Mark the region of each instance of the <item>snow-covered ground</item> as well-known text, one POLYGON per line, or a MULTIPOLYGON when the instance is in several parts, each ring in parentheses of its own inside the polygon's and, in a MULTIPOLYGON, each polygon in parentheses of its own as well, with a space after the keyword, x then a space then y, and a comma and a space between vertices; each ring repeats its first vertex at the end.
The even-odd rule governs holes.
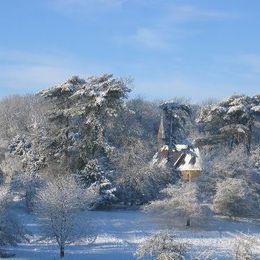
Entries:
MULTIPOLYGON (((139 210, 115 210, 111 211, 99 211, 83 212, 80 217, 87 220, 91 219, 92 225, 95 227, 94 232, 98 235, 94 244, 88 246, 86 241, 82 240, 69 245, 65 249, 65 259, 109 259, 113 260, 122 259, 135 259, 133 253, 139 243, 152 233, 160 230, 163 228, 155 224, 150 220, 148 215, 139 210)), ((209 249, 213 251, 218 255, 218 259, 230 259, 229 255, 229 251, 232 247, 234 240, 234 234, 241 232, 252 233, 250 234, 260 235, 260 225, 256 222, 250 222, 246 220, 237 222, 226 219, 215 219, 214 224, 210 226, 208 231, 187 229, 175 231, 180 240, 187 242, 191 245, 190 256, 195 255, 200 251, 204 251, 209 249)), ((30 242, 21 244, 17 247, 11 247, 5 248, 9 251, 16 253, 16 259, 59 259, 58 248, 52 241, 40 241, 41 233, 39 224, 36 216, 27 214, 21 207, 17 212, 19 218, 23 221, 27 228, 32 234, 30 242)), ((260 256, 260 247, 258 251, 260 256)))

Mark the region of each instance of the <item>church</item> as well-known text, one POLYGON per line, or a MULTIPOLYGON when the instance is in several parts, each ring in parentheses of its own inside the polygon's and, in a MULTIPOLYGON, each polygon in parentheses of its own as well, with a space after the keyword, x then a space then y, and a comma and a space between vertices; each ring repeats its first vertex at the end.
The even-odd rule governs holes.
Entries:
POLYGON ((186 144, 178 143, 178 141, 185 138, 178 138, 180 135, 179 130, 180 126, 181 114, 186 115, 190 114, 190 108, 186 105, 182 105, 172 102, 166 102, 160 105, 161 111, 161 120, 159 129, 158 134, 158 152, 154 155, 152 163, 160 167, 164 167, 167 165, 174 168, 179 173, 181 178, 185 181, 193 181, 196 177, 200 175, 202 170, 202 164, 201 157, 199 149, 195 147, 191 144, 186 144))

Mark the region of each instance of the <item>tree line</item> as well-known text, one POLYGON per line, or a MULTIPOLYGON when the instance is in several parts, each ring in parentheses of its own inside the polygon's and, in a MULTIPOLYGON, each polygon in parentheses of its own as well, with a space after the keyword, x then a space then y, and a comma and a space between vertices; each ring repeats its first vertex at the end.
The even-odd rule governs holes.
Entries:
POLYGON ((176 125, 176 136, 179 142, 187 142, 201 149, 203 163, 202 175, 193 183, 184 183, 174 168, 168 166, 164 167, 152 166, 151 161, 158 148, 157 136, 160 122, 160 101, 150 101, 140 98, 128 99, 128 95, 131 90, 131 80, 114 77, 107 74, 101 76, 84 79, 75 76, 65 82, 32 95, 5 97, 0 102, 0 166, 2 178, 0 199, 3 203, 1 213, 1 244, 17 243, 25 238, 21 227, 15 232, 6 229, 11 225, 6 222, 19 223, 6 216, 10 214, 14 196, 19 196, 24 201, 27 211, 47 216, 48 220, 46 234, 55 238, 60 247, 60 254, 64 256, 64 246, 75 237, 73 220, 77 211, 83 209, 103 209, 118 205, 124 206, 144 205, 147 212, 158 214, 166 220, 173 220, 188 226, 205 216, 202 204, 207 203, 214 214, 220 214, 232 217, 241 216, 253 217, 259 216, 260 162, 260 96, 249 97, 244 95, 234 96, 220 102, 210 100, 200 104, 192 104, 186 99, 174 98, 174 102, 181 106, 188 105, 192 109, 179 120, 180 124, 176 125))

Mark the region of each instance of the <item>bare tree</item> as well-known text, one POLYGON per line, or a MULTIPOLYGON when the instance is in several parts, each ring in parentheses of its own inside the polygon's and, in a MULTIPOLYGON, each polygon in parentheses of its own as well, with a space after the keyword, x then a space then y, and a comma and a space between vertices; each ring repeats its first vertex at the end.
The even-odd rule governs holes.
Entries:
POLYGON ((72 176, 65 175, 56 177, 54 181, 48 181, 45 187, 39 191, 38 196, 38 201, 37 205, 38 211, 44 218, 45 223, 43 227, 47 237, 54 238, 59 246, 60 250, 60 257, 63 258, 65 253, 65 245, 70 243, 83 234, 80 234, 76 227, 75 219, 76 213, 86 205, 87 200, 92 201, 94 194, 86 192, 81 188, 77 184, 75 180, 72 176))

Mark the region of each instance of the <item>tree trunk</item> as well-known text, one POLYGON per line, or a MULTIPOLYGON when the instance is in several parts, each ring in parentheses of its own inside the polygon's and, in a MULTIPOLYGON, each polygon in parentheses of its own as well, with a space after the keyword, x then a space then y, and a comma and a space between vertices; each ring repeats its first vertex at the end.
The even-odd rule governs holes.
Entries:
POLYGON ((190 227, 191 223, 190 222, 190 217, 187 218, 186 226, 189 227, 190 227))
POLYGON ((60 246, 60 258, 63 258, 65 254, 64 250, 64 246, 62 246, 64 245, 60 246))

